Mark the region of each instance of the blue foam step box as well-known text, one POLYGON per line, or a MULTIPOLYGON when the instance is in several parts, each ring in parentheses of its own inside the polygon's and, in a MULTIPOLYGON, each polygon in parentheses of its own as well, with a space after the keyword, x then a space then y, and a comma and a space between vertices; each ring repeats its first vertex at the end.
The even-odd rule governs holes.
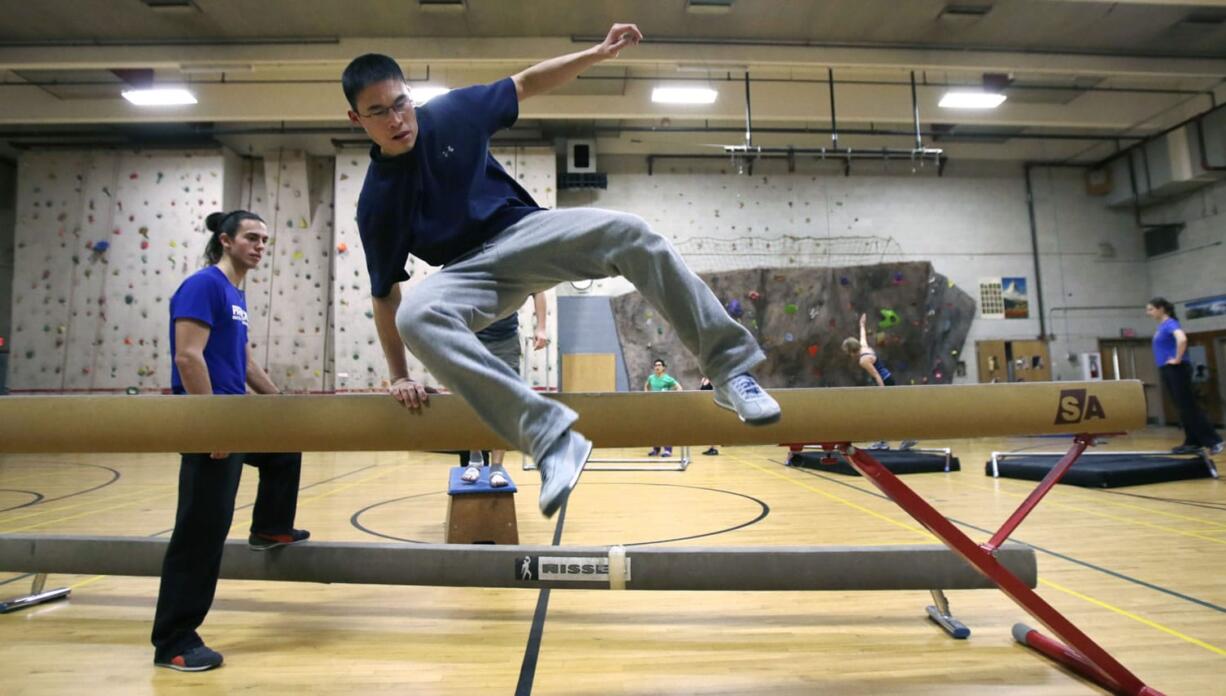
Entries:
POLYGON ((509 482, 507 486, 498 488, 492 487, 489 482, 489 476, 494 468, 487 466, 480 467, 480 477, 476 482, 468 483, 461 480, 461 476, 466 467, 457 466, 450 469, 448 492, 451 496, 482 493, 487 494, 508 494, 517 492, 517 487, 505 470, 502 472, 509 482))

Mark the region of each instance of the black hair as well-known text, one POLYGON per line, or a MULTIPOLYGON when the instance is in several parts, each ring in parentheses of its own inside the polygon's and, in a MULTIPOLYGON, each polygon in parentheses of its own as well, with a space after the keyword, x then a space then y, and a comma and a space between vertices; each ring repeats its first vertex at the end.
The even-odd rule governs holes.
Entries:
POLYGON ((341 79, 343 91, 352 109, 357 110, 356 99, 358 94, 369 85, 392 79, 404 82, 405 78, 399 64, 391 57, 381 54, 368 53, 353 59, 345 69, 341 79))
POLYGON ((206 246, 204 256, 209 265, 214 265, 219 262, 224 252, 224 247, 220 240, 220 235, 224 234, 234 239, 243 221, 252 220, 263 223, 264 221, 259 215, 245 210, 236 210, 228 212, 214 212, 207 216, 205 224, 211 234, 206 246))
POLYGON ((658 358, 654 360, 653 361, 653 368, 655 364, 656 363, 660 363, 663 367, 667 368, 667 363, 662 359, 658 358))
POLYGON ((1177 319, 1176 311, 1174 305, 1164 297, 1154 297, 1149 302, 1150 305, 1165 312, 1169 317, 1177 319))

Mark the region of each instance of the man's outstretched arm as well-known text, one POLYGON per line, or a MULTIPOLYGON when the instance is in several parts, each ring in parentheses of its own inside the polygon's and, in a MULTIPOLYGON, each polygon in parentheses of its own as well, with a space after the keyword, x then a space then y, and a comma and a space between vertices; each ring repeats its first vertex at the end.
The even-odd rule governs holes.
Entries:
POLYGON ((512 76, 518 98, 521 102, 530 97, 549 92, 573 80, 586 69, 597 63, 617 57, 622 49, 639 43, 643 35, 634 24, 615 24, 602 43, 585 50, 546 60, 512 76))

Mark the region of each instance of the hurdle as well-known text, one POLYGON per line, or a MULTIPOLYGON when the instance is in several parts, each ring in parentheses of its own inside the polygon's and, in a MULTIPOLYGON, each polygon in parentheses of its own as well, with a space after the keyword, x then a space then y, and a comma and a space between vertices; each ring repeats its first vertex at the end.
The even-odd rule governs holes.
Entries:
MULTIPOLYGON (((640 457, 636 458, 590 458, 584 468, 589 471, 649 472, 653 471, 666 472, 684 472, 692 462, 692 453, 689 445, 679 445, 677 459, 640 457)), ((534 471, 538 470, 536 463, 526 454, 522 454, 522 471, 534 471)))
MULTIPOLYGON (((718 439, 723 445, 812 445, 843 454, 862 475, 936 537, 955 555, 1049 630, 1057 641, 1019 623, 1012 632, 1018 641, 1116 694, 1159 695, 1038 595, 1010 558, 1016 550, 1007 540, 1085 450, 1100 438, 1145 426, 1145 401, 1140 381, 898 386, 890 389, 774 389, 784 414, 776 424, 757 428, 746 426, 700 391, 645 396, 640 393, 550 395, 580 414, 575 427, 600 447, 638 447, 653 433, 666 432, 675 444, 701 445, 718 439), (1040 435, 1072 435, 1072 447, 987 542, 977 544, 853 441, 1040 435), (889 432, 881 432, 881 424, 861 415, 890 411, 889 432)), ((408 412, 384 395, 304 396, 19 396, 0 399, 0 452, 339 451, 509 449, 457 396, 434 396, 421 412, 408 412)), ((487 549, 442 545, 434 562, 423 556, 408 565, 451 564, 474 558, 497 565, 496 571, 528 583, 545 571, 563 575, 604 575, 592 581, 612 589, 642 588, 642 574, 657 562, 622 547, 508 547, 487 549), (590 562, 548 561, 575 557, 578 552, 591 553, 590 562)), ((753 549, 745 557, 729 557, 702 567, 721 589, 730 589, 719 576, 738 564, 773 563, 783 558, 838 558, 859 569, 842 580, 861 589, 885 576, 899 576, 905 563, 873 567, 868 550, 837 549, 830 556, 810 547, 791 552, 753 549)), ((0 537, 0 571, 14 564, 38 573, 53 571, 52 557, 79 552, 88 545, 129 543, 102 538, 0 537)), ((356 566, 349 558, 357 549, 324 547, 342 558, 328 563, 317 579, 338 582, 333 564, 356 566)), ((89 553, 71 572, 99 573, 104 554, 89 553)), ((259 559, 270 568, 311 557, 285 552, 259 559)), ((945 573, 937 555, 923 564, 945 573)), ((692 562, 717 549, 693 550, 692 562)), ((942 578, 924 589, 935 589, 956 578, 942 578)), ((398 565, 388 573, 395 579, 408 571, 398 565)), ((682 568, 676 558, 660 567, 682 568)), ((156 541, 142 552, 157 555, 156 541)), ((911 547, 903 553, 929 553, 911 547)))

